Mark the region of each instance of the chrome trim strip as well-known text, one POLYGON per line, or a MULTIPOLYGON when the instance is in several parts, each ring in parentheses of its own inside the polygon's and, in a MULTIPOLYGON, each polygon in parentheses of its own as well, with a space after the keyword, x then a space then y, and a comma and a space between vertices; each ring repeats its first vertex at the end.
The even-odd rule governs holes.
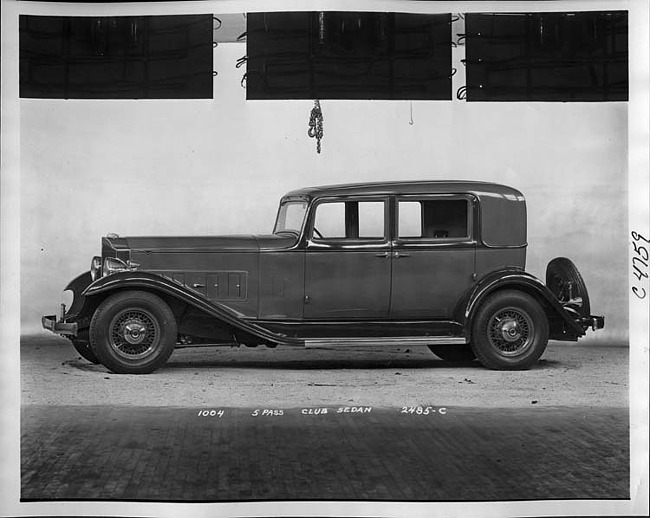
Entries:
POLYGON ((306 348, 322 347, 351 346, 356 346, 379 345, 385 346, 390 345, 436 345, 440 344, 449 345, 462 345, 467 344, 466 338, 462 337, 438 336, 421 336, 417 337, 347 337, 325 338, 309 338, 304 340, 306 348))

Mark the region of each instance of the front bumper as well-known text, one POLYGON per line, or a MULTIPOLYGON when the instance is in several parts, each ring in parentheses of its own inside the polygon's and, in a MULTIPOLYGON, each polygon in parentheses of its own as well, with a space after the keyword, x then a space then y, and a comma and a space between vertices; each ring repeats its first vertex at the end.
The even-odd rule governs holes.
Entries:
POLYGON ((77 336, 78 326, 77 328, 77 323, 69 323, 61 321, 57 321, 56 315, 52 315, 48 316, 42 316, 42 327, 45 329, 57 334, 69 336, 77 336))

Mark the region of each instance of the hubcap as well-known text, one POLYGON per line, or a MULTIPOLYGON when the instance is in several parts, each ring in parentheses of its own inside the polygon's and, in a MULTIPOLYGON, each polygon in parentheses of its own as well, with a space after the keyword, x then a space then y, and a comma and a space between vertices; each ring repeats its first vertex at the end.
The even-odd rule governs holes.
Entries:
POLYGON ((514 356, 520 354, 529 347, 533 340, 534 334, 534 329, 532 320, 528 314, 519 308, 508 308, 499 311, 493 315, 489 322, 488 329, 488 339, 490 344, 501 354, 507 356, 514 356))
POLYGON ((124 338, 128 343, 133 345, 141 343, 146 337, 146 327, 136 320, 135 322, 127 323, 124 327, 124 338))
POLYGON ((138 360, 146 357, 152 354, 160 340, 161 332, 158 322, 152 314, 143 309, 131 309, 120 311, 112 320, 110 326, 110 346, 117 355, 125 359, 138 360))
POLYGON ((520 327, 516 320, 510 317, 506 317, 497 324, 500 330, 502 336, 504 340, 510 343, 515 342, 522 336, 521 328, 520 327))

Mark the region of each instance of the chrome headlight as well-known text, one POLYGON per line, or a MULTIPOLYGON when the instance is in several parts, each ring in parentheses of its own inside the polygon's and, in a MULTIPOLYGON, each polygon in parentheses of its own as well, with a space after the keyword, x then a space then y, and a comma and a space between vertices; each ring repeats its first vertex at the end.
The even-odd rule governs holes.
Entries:
POLYGON ((92 281, 94 281, 101 277, 101 257, 97 256, 96 256, 92 258, 90 272, 92 281))
POLYGON ((130 261, 130 260, 126 262, 120 259, 112 257, 105 257, 103 264, 102 275, 105 276, 109 275, 123 271, 130 271, 137 270, 140 264, 130 261))

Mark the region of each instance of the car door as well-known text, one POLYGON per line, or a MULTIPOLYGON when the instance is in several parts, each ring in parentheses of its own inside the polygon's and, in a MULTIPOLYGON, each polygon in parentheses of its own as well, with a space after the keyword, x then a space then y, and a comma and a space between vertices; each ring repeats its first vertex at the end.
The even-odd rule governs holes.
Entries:
POLYGON ((432 195, 428 196, 397 196, 395 202, 395 232, 392 251, 392 277, 390 319, 449 319, 461 297, 472 284, 475 270, 476 243, 474 233, 475 202, 471 195, 432 195))
POLYGON ((388 225, 388 197, 336 197, 317 200, 312 207, 307 228, 308 238, 305 255, 305 288, 304 319, 309 320, 348 320, 383 319, 388 316, 390 291, 391 264, 388 225))

